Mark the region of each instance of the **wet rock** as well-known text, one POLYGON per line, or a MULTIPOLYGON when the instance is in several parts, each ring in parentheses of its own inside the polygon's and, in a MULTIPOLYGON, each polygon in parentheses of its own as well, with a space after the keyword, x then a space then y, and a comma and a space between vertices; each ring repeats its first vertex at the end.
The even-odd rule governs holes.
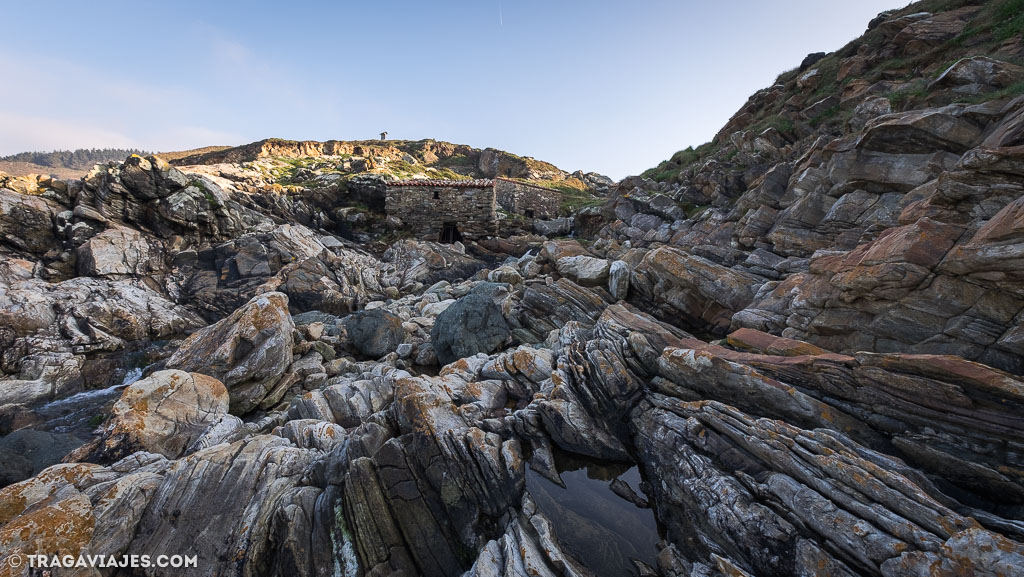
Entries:
POLYGON ((56 433, 27 429, 20 429, 0 438, 0 462, 6 463, 2 474, 0 472, 0 487, 21 481, 39 473, 44 469, 59 462, 69 453, 81 445, 82 441, 72 435, 64 433, 56 433))
MULTIPOLYGON (((656 496, 654 501, 663 518, 670 519, 670 538, 691 563, 712 561, 708 540, 727 550, 732 561, 760 573, 778 572, 797 573, 824 566, 831 575, 852 575, 867 572, 890 574, 887 569, 927 554, 975 523, 935 501, 930 483, 883 455, 866 449, 841 435, 823 430, 806 431, 778 421, 753 419, 732 408, 715 402, 686 403, 653 397, 651 406, 635 413, 634 425, 656 496), (870 493, 873 502, 884 504, 884 513, 850 497, 843 487, 870 493), (669 461, 682 464, 681 470, 666 465, 669 461), (759 546, 735 547, 740 542, 759 546), (701 516, 686 516, 697 509, 701 516), (791 450, 803 455, 793 459, 791 450)), ((993 559, 982 549, 962 547, 955 554, 970 571, 986 566, 993 559)), ((1011 556, 1021 545, 1012 542, 1007 545, 1011 556)), ((981 529, 990 539, 1001 538, 981 529)))
POLYGON ((618 300, 623 300, 627 298, 629 289, 630 275, 630 269, 628 263, 618 260, 611 263, 609 269, 608 290, 613 299, 618 300))
POLYGON ((562 217, 549 220, 533 220, 533 230, 538 234, 550 237, 564 236, 568 235, 572 231, 574 218, 570 217, 562 217))

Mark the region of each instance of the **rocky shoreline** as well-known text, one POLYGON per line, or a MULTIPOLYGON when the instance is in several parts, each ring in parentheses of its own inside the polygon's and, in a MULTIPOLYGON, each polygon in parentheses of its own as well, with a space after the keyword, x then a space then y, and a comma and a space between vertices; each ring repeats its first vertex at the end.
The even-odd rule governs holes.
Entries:
POLYGON ((267 141, 167 163, 153 155, 97 166, 81 180, 0 177, 0 576, 34 574, 11 561, 15 555, 196 555, 197 568, 82 569, 54 575, 545 576, 635 575, 646 577, 1024 575, 1024 108, 1024 96, 1006 92, 1024 80, 1022 39, 989 46, 984 34, 960 37, 983 24, 988 6, 959 5, 947 10, 906 9, 878 16, 863 37, 835 54, 814 56, 750 99, 708 148, 681 152, 654 170, 610 186, 600 175, 566 172, 532 159, 429 141, 407 148, 267 141), (476 155, 466 172, 534 171, 545 178, 576 179, 604 204, 568 207, 564 217, 477 242, 446 244, 410 239, 375 206, 394 166, 434 167, 458 154, 476 155), (927 82, 926 95, 892 97, 927 82))

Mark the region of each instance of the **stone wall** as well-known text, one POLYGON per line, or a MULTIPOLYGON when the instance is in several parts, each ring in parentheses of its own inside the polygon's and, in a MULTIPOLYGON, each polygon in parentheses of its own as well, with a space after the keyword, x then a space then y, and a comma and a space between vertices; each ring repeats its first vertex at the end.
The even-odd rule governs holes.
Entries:
POLYGON ((499 178, 495 180, 495 193, 498 205, 505 210, 509 212, 534 218, 544 219, 557 217, 561 201, 561 193, 553 190, 512 180, 499 178))
POLYGON ((491 181, 473 181, 465 183, 453 181, 430 184, 405 181, 390 185, 386 193, 386 211, 388 215, 398 217, 418 239, 438 241, 445 223, 455 223, 463 238, 470 239, 497 234, 497 220, 495 192, 491 181))

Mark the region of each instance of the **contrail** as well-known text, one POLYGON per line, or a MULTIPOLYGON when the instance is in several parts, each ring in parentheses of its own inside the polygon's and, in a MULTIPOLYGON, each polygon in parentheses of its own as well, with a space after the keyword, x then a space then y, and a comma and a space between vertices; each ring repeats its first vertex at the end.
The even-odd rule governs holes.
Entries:
POLYGON ((501 0, 499 0, 499 22, 501 27, 503 27, 503 20, 502 5, 501 0))

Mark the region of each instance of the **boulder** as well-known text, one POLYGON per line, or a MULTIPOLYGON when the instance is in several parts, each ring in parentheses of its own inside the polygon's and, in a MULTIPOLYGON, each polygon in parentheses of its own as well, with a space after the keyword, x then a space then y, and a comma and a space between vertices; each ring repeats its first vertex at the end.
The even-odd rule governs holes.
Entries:
POLYGON ((628 264, 625 261, 617 260, 612 262, 609 268, 608 289, 614 300, 624 300, 628 295, 630 276, 631 271, 628 264))
POLYGON ((282 293, 272 292, 257 296, 226 318, 191 335, 166 362, 167 367, 206 374, 220 380, 229 389, 232 414, 245 414, 260 406, 271 406, 280 400, 287 390, 276 386, 292 360, 292 334, 294 326, 288 307, 288 297, 282 293))
POLYGON ((57 214, 64 210, 57 203, 41 197, 18 193, 5 188, 0 188, 0 243, 30 253, 41 255, 48 251, 58 247, 55 231, 55 221, 57 214))
POLYGON ((573 217, 560 217, 555 219, 545 220, 533 220, 533 230, 538 234, 550 237, 559 236, 566 236, 572 231, 573 221, 573 217))
POLYGON ((946 87, 952 88, 956 92, 975 94, 990 90, 1002 88, 1009 86, 1024 79, 1024 67, 984 56, 975 56, 959 60, 946 69, 930 86, 931 88, 946 87))
POLYGON ((590 287, 604 285, 608 280, 610 265, 608 260, 582 255, 563 257, 557 260, 556 267, 559 273, 580 285, 590 287))
POLYGON ((121 168, 120 178, 125 187, 139 198, 145 200, 151 200, 164 197, 186 186, 188 182, 187 177, 179 170, 171 166, 161 158, 153 156, 143 157, 133 154, 126 159, 121 168))
POLYGON ((349 342, 359 353, 367 357, 376 359, 394 351, 405 340, 406 332, 402 325, 402 319, 398 316, 378 308, 351 314, 343 320, 347 332, 349 342))
POLYGON ((468 294, 458 300, 439 314, 431 330, 431 342, 440 364, 446 365, 462 358, 472 356, 478 353, 489 353, 494 351, 507 340, 511 332, 503 313, 501 303, 507 295, 507 289, 502 285, 491 283, 480 283, 468 294))
POLYGON ((893 44, 902 48, 903 56, 912 56, 924 54, 952 39, 962 32, 967 25, 968 19, 980 10, 976 5, 952 10, 944 11, 934 14, 923 13, 924 17, 911 20, 914 15, 903 17, 908 23, 902 27, 892 40, 893 44))
POLYGON ((522 276, 517 268, 509 265, 498 267, 498 268, 488 273, 488 280, 497 283, 506 283, 512 285, 519 284, 523 280, 522 276))
POLYGON ((930 154, 937 150, 944 150, 960 154, 975 145, 982 135, 982 128, 964 114, 964 107, 958 104, 940 108, 919 110, 885 115, 870 121, 857 142, 857 146, 860 150, 898 154, 930 154))
POLYGON ((0 462, 5 464, 0 473, 0 487, 22 481, 59 462, 71 451, 82 445, 82 441, 71 434, 25 429, 20 429, 0 438, 0 462))
POLYGON ((590 254, 577 240, 558 240, 548 241, 543 244, 540 256, 548 262, 555 263, 562 258, 566 257, 590 254))
POLYGON ((210 376, 178 370, 163 370, 132 383, 122 393, 120 398, 113 406, 110 419, 104 427, 100 439, 83 447, 71 456, 76 460, 104 463, 112 463, 137 451, 144 451, 175 459, 181 456, 214 425, 228 415, 229 393, 220 381, 210 376))
POLYGON ((121 277, 131 275, 143 275, 157 268, 160 264, 151 253, 151 247, 143 235, 136 230, 124 227, 115 227, 104 231, 92 237, 77 249, 77 266, 79 274, 86 276, 111 277, 121 277))
POLYGON ((723 333, 729 328, 732 315, 746 307, 753 299, 760 281, 752 275, 722 266, 699 256, 692 255, 673 247, 660 247, 646 254, 641 262, 634 268, 631 276, 630 291, 632 298, 651 305, 667 318, 680 319, 693 326, 723 333))

